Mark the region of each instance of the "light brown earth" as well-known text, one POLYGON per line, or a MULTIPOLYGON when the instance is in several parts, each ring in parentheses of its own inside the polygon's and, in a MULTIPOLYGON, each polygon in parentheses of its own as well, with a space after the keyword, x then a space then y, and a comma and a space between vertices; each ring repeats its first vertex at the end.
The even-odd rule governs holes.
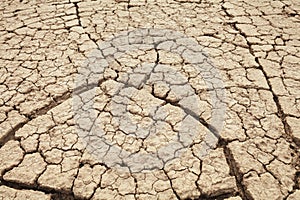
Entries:
POLYGON ((300 0, 273 1, 269 0, 144 0, 105 0, 99 1, 83 0, 2 0, 0 8, 0 200, 7 200, 61 200, 165 199, 300 200, 300 0), (204 76, 193 67, 193 62, 218 69, 227 99, 217 99, 218 105, 225 107, 223 129, 218 132, 211 123, 214 108, 204 76), (120 54, 120 45, 107 46, 102 41, 109 41, 123 31, 141 30, 172 30, 174 34, 150 35, 150 39, 169 40, 159 46, 141 46, 136 50, 120 54), (221 136, 205 155, 201 150, 205 136, 217 132, 221 136), (93 65, 97 71, 103 59, 110 59, 109 66, 99 73, 84 70, 93 65), (133 161, 126 153, 134 155, 155 154, 155 160, 138 157, 133 161), (104 130, 103 135, 96 131, 98 138, 90 133, 91 124, 104 130), (85 83, 84 75, 90 75, 88 82, 93 78, 100 81, 85 83), (93 100, 92 114, 84 108, 93 100), (97 140, 102 137, 110 143, 107 147, 97 140), (177 145, 183 145, 180 151, 173 151, 177 145), (195 56, 198 50, 203 53, 203 57, 195 56), (122 149, 125 153, 119 155, 116 149, 122 149), (163 148, 172 142, 170 149, 163 148), (175 52, 166 51, 173 47, 175 52), (77 102, 80 108, 74 108, 77 102))

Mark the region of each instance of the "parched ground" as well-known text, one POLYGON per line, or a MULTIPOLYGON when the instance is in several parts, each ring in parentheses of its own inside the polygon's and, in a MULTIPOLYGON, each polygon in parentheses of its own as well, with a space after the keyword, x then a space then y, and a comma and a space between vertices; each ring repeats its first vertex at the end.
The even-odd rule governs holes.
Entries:
POLYGON ((125 199, 165 199, 300 200, 300 0, 273 1, 269 0, 239 1, 229 0, 105 0, 100 1, 84 0, 1 0, 0 9, 0 200, 18 200, 125 199), (142 39, 136 49, 132 50, 132 46, 122 46, 122 32, 140 30, 142 37, 134 35, 133 39, 142 39), (214 120, 215 112, 225 107, 224 115, 214 120), (211 136, 209 146, 203 154, 203 146, 207 140, 207 136, 211 136), (209 95, 214 91, 224 92, 224 97, 209 95), (223 84, 214 85, 216 80, 223 84), (151 45, 146 45, 148 37, 151 45))

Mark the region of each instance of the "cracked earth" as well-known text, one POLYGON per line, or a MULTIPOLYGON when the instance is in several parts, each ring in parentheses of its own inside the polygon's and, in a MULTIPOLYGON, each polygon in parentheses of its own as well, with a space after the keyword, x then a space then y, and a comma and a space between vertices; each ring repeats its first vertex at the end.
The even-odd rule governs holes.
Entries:
POLYGON ((300 2, 296 0, 273 1, 269 0, 240 1, 226 0, 116 0, 99 1, 83 0, 49 0, 29 1, 3 0, 0 8, 0 200, 56 200, 165 199, 296 200, 300 199, 300 30, 300 2), (138 42, 137 47, 122 45, 122 39, 134 33, 133 42, 138 42), (216 112, 224 107, 224 115, 215 120, 216 112))

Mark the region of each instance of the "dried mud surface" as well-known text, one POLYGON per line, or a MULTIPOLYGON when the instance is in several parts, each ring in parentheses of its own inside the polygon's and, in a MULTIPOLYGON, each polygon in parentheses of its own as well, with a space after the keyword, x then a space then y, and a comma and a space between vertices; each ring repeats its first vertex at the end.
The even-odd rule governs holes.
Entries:
POLYGON ((300 2, 296 0, 273 1, 269 0, 166 0, 120 0, 116 1, 66 0, 45 0, 27 1, 3 0, 0 7, 0 199, 9 200, 39 199, 46 200, 175 199, 280 200, 300 200, 300 194, 300 15, 300 2), (202 74, 193 67, 194 62, 219 70, 227 99, 217 99, 218 104, 226 108, 222 129, 218 131, 211 123, 214 106, 202 74), (152 46, 142 46, 134 51, 122 51, 120 46, 103 43, 123 32, 140 29, 147 30, 172 30, 175 34, 150 35, 152 39, 166 38, 167 42, 152 46), (206 156, 199 155, 206 134, 216 135, 217 131, 219 138, 206 156), (104 131, 102 136, 110 145, 99 144, 96 138, 89 133, 96 123, 104 131), (148 163, 149 159, 130 161, 131 155, 145 155, 140 152, 156 155, 157 163, 148 163), (110 59, 108 67, 99 72, 84 71, 85 66, 97 66, 104 62, 102 58, 110 59), (199 45, 202 56, 196 56, 186 49, 198 50, 191 39, 199 45), (90 100, 93 99, 93 114, 86 116, 90 100), (176 138, 174 151, 164 148, 176 138), (100 81, 89 83, 94 73, 100 81), (89 79, 81 79, 79 75, 88 75, 89 79), (125 151, 116 153, 114 146, 125 151), (180 134, 195 134, 191 138, 180 134), (92 60, 95 49, 99 53, 92 60), (171 159, 167 151, 175 155, 171 159), (74 109, 74 98, 77 105, 74 109))

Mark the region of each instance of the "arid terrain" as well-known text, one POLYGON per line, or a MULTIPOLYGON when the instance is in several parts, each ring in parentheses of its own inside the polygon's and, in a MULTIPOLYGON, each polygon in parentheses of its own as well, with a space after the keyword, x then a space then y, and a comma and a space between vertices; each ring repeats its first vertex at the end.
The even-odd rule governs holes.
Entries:
POLYGON ((184 199, 213 200, 300 200, 300 0, 290 0, 132 0, 1 0, 0 8, 0 200, 155 200, 184 199))

